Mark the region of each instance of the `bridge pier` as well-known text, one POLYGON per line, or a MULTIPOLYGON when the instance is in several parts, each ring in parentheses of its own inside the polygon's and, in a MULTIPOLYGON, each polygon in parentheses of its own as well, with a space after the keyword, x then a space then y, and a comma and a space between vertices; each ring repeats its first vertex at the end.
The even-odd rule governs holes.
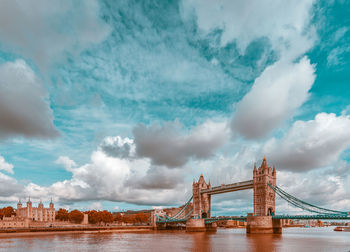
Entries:
POLYGON ((246 233, 249 234, 281 234, 282 232, 282 227, 281 220, 277 219, 272 219, 272 216, 247 216, 247 220, 246 233))
POLYGON ((189 218, 186 223, 186 231, 189 232, 201 232, 206 231, 205 220, 203 219, 195 219, 189 218))
POLYGON ((193 219, 191 218, 187 220, 186 225, 186 231, 189 232, 206 232, 204 231, 211 232, 216 232, 217 230, 217 224, 215 223, 205 223, 205 219, 193 219))

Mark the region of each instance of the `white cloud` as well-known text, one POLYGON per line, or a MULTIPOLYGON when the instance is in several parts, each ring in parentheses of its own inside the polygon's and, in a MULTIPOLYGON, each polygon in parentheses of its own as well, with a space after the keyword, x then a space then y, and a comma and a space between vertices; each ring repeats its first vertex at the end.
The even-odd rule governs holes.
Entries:
POLYGON ((6 162, 3 156, 0 156, 0 170, 3 170, 7 172, 12 174, 14 173, 13 169, 13 165, 6 162))
POLYGON ((307 99, 309 95, 309 91, 315 79, 315 68, 305 56, 298 63, 278 62, 266 68, 264 72, 256 79, 250 92, 238 103, 236 112, 232 121, 232 129, 238 132, 247 138, 257 138, 265 136, 275 128, 283 123, 283 121, 291 117, 294 113, 307 99))
POLYGON ((108 155, 113 157, 126 158, 131 158, 135 156, 135 147, 134 142, 132 139, 128 138, 123 138, 119 136, 107 136, 100 145, 99 147, 108 155))
POLYGON ((90 210, 95 210, 99 211, 103 210, 103 206, 102 206, 101 202, 94 202, 88 206, 87 209, 90 210))
POLYGON ((0 66, 0 138, 6 138, 15 135, 22 135, 28 137, 51 138, 57 136, 58 132, 53 123, 53 117, 48 100, 48 94, 39 79, 28 65, 22 60, 17 60, 14 62, 8 62, 1 65, 0 66))
MULTIPOLYGON (((328 174, 326 176, 321 172, 313 171, 302 173, 294 173, 290 171, 280 171, 277 166, 277 184, 284 190, 295 197, 296 197, 307 202, 318 206, 341 211, 349 211, 348 205, 344 205, 344 202, 348 202, 350 200, 349 196, 350 194, 348 186, 347 188, 348 179, 328 174)), ((284 212, 289 211, 284 204, 284 200, 279 200, 279 212, 284 211, 284 212)), ((295 211, 300 211, 300 209, 292 209, 295 211)))
POLYGON ((222 29, 223 33, 221 39, 221 44, 224 45, 234 40, 241 52, 253 41, 259 38, 266 37, 269 39, 274 49, 281 50, 291 53, 291 48, 294 55, 310 46, 310 42, 305 30, 309 23, 312 16, 310 12, 313 4, 315 0, 304 0, 283 2, 270 0, 266 1, 255 0, 243 1, 219 0, 221 1, 209 0, 192 0, 188 1, 182 1, 182 14, 184 19, 189 19, 194 12, 197 24, 201 32, 205 35, 216 29, 222 29), (298 43, 303 39, 303 43, 298 43))
MULTIPOLYGON (((3 200, 6 200, 7 197, 11 198, 18 193, 22 192, 24 187, 22 185, 18 184, 17 180, 0 172, 0 202, 3 198, 3 200)), ((14 199, 17 200, 17 197, 14 199)))
POLYGON ((306 58, 294 63, 313 46, 317 38, 315 28, 311 23, 314 0, 307 0, 283 2, 269 0, 265 1, 254 0, 238 1, 222 0, 218 1, 210 0, 201 1, 197 0, 189 1, 182 1, 181 12, 184 20, 190 20, 194 17, 199 30, 199 35, 205 38, 215 30, 221 30, 221 46, 225 46, 230 42, 234 42, 238 49, 239 53, 243 55, 250 44, 265 39, 270 43, 272 49, 279 59, 271 66, 267 68, 255 82, 251 90, 238 105, 237 110, 232 127, 247 138, 255 138, 264 136, 291 116, 308 97, 308 92, 312 85, 315 78, 314 68, 306 58))
POLYGON ((316 115, 315 120, 303 121, 296 121, 286 134, 279 140, 273 138, 267 142, 264 148, 264 151, 271 161, 276 164, 279 169, 286 169, 298 172, 331 165, 338 160, 342 152, 350 147, 350 115, 343 115, 337 116, 334 114, 320 113, 316 115))
POLYGON ((64 166, 67 171, 71 171, 78 165, 75 162, 68 157, 66 156, 60 156, 56 161, 57 164, 60 164, 64 166))
POLYGON ((342 46, 344 47, 339 47, 333 48, 330 52, 327 57, 327 65, 330 66, 335 66, 344 64, 346 60, 347 56, 350 51, 350 47, 348 46, 342 46))
POLYGON ((37 64, 42 68, 46 68, 47 65, 62 58, 66 53, 77 54, 91 43, 97 43, 103 40, 109 32, 108 26, 101 21, 99 17, 99 9, 97 0, 88 0, 80 2, 69 0, 65 0, 58 2, 49 2, 45 0, 37 0, 34 4, 28 1, 8 0, 1 1, 0 16, 0 37, 3 47, 20 53, 27 57, 34 59, 37 64))
POLYGON ((69 169, 72 173, 72 179, 57 182, 48 187, 41 187, 31 183, 26 188, 28 194, 36 196, 41 194, 45 197, 51 194, 57 200, 62 202, 69 201, 104 200, 108 200, 118 202, 125 202, 139 204, 167 204, 182 201, 184 192, 186 192, 186 186, 183 186, 183 176, 177 170, 169 170, 163 167, 156 167, 152 166, 150 160, 145 158, 137 159, 121 158, 109 156, 99 148, 91 154, 91 162, 79 167, 71 167, 71 159, 63 158, 59 158, 69 165, 69 169))
POLYGON ((199 159, 204 159, 213 155, 213 151, 222 146, 228 139, 229 135, 229 131, 226 123, 217 123, 212 121, 208 121, 203 124, 198 126, 190 131, 187 135, 182 133, 181 126, 178 122, 168 122, 161 126, 155 124, 149 127, 142 125, 136 126, 133 131, 137 155, 141 157, 149 157, 155 165, 165 165, 169 167, 178 167, 183 165, 188 162, 190 158, 199 159))

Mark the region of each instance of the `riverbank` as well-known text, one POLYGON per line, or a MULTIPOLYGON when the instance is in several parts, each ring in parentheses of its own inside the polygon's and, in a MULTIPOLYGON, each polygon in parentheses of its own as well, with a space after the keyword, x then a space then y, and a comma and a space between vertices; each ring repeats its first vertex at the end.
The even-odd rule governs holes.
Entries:
POLYGON ((0 238, 5 237, 10 237, 27 235, 31 236, 42 235, 63 234, 86 233, 110 233, 133 232, 148 232, 153 231, 153 226, 131 226, 109 227, 90 227, 86 226, 84 227, 71 227, 57 228, 59 227, 51 228, 30 228, 12 229, 8 229, 0 230, 0 238))

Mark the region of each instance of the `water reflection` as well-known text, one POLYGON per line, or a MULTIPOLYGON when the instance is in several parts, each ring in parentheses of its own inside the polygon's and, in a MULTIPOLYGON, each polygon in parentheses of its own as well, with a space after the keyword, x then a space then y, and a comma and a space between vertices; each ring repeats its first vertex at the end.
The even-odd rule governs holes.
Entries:
POLYGON ((187 233, 184 231, 165 231, 141 233, 93 233, 71 234, 36 235, 24 236, 0 237, 0 251, 99 251, 150 251, 154 252, 161 251, 198 251, 202 252, 217 251, 258 251, 256 252, 274 251, 349 251, 350 245, 350 233, 342 232, 335 232, 330 228, 315 228, 311 229, 291 228, 289 229, 284 229, 282 235, 262 234, 246 234, 244 229, 220 229, 215 233, 208 233, 204 232, 194 233, 187 233))
POLYGON ((209 252, 212 251, 212 245, 211 241, 210 236, 216 233, 197 232, 199 233, 191 233, 193 241, 193 243, 191 251, 197 252, 201 251, 205 252, 209 252))
POLYGON ((250 251, 269 252, 274 251, 278 251, 277 247, 279 243, 282 238, 282 235, 278 234, 246 234, 247 242, 247 243, 250 247, 250 251))

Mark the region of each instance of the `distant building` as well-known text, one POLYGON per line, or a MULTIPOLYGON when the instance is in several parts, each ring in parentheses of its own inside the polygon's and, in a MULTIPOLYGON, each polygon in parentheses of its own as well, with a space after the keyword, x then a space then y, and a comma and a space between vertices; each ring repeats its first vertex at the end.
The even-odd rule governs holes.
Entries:
POLYGON ((27 206, 26 207, 22 207, 22 203, 19 201, 17 205, 17 209, 16 213, 17 217, 22 218, 27 218, 34 221, 50 222, 54 222, 55 220, 55 210, 53 202, 51 201, 49 205, 49 208, 44 208, 44 206, 41 200, 37 207, 32 207, 32 203, 29 198, 27 202, 27 206))
POLYGON ((15 216, 7 217, 4 216, 2 220, 0 220, 0 229, 16 228, 20 228, 29 227, 29 219, 19 218, 15 216))

